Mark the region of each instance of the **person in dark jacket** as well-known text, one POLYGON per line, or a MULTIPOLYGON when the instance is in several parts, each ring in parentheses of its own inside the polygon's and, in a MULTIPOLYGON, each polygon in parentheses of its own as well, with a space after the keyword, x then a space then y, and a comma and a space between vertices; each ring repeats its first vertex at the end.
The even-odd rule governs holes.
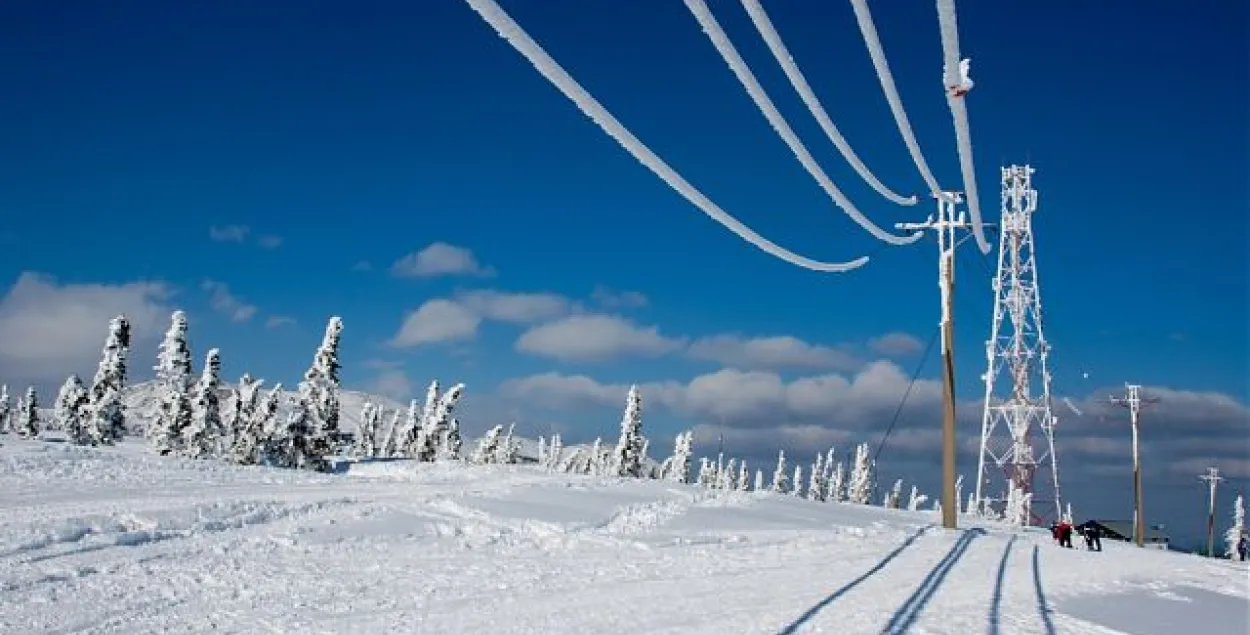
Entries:
POLYGON ((1101 551, 1101 532, 1098 526, 1094 524, 1091 524, 1086 527, 1085 532, 1087 543, 1092 550, 1101 551))
POLYGON ((1248 547, 1246 534, 1242 534, 1237 544, 1237 551, 1240 561, 1244 561, 1247 559, 1248 547))

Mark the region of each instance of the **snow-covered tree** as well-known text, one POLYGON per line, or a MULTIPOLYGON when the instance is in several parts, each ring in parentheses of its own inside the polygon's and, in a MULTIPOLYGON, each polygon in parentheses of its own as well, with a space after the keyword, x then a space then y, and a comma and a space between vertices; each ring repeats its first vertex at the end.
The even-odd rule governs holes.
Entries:
POLYGON ((225 442, 225 427, 222 420, 219 396, 221 362, 219 350, 215 348, 207 352, 205 364, 200 377, 192 389, 191 398, 192 415, 190 424, 183 433, 183 453, 190 458, 207 458, 221 455, 225 442))
POLYGON ((1073 523, 1073 517, 1071 504, 1069 501, 1065 506, 1065 510, 1063 516, 1063 520, 1069 523, 1073 523))
POLYGON ((185 312, 178 310, 171 315, 171 325, 160 344, 155 371, 160 393, 160 401, 155 420, 150 424, 147 433, 154 450, 159 454, 164 455, 181 450, 180 443, 185 430, 191 425, 191 413, 189 392, 191 384, 192 360, 187 338, 188 324, 185 312))
POLYGON ((497 457, 503 431, 503 425, 496 425, 487 432, 479 441, 470 459, 471 463, 482 464, 486 464, 494 462, 497 457))
POLYGON ((955 512, 957 516, 963 512, 959 509, 959 505, 963 499, 962 495, 963 479, 964 478, 962 474, 957 476, 955 487, 956 492, 955 499, 956 508, 955 512))
POLYGON ((457 418, 452 417, 449 423, 446 427, 440 434, 440 443, 438 452, 436 454, 436 459, 442 461, 455 460, 460 458, 462 443, 462 436, 460 430, 460 424, 457 418))
POLYGON ((898 509, 901 504, 902 489, 903 485, 902 479, 897 479, 889 492, 885 496, 883 502, 884 507, 892 509, 898 509))
POLYGON ((122 391, 125 385, 127 370, 127 357, 131 338, 129 321, 123 314, 110 320, 108 334, 100 362, 89 393, 91 402, 91 419, 88 429, 91 444, 111 444, 122 438, 125 428, 125 407, 122 401, 122 391))
POLYGON ((312 363, 298 387, 298 397, 288 417, 279 464, 286 466, 327 472, 331 467, 327 457, 333 453, 338 432, 340 403, 338 396, 340 365, 338 361, 340 339, 343 326, 341 317, 330 317, 321 345, 316 352, 312 363))
POLYGON ((761 469, 756 468, 753 484, 753 491, 760 492, 765 491, 764 480, 764 475, 761 469))
POLYGON ((10 424, 12 413, 12 401, 8 391, 8 385, 0 385, 0 433, 7 432, 10 428, 10 424))
POLYGON ((1247 529, 1245 519, 1245 513, 1244 498, 1242 494, 1238 494, 1234 501, 1233 519, 1233 523, 1225 533, 1226 551, 1225 555, 1232 560, 1238 557, 1237 546, 1242 537, 1247 534, 1247 529))
POLYGON ((920 494, 917 486, 913 486, 908 500, 907 507, 908 511, 918 511, 921 505, 925 503, 928 499, 928 495, 920 494))
POLYGON ((666 463, 663 475, 670 480, 680 483, 688 483, 693 440, 693 431, 686 431, 676 435, 673 454, 666 463))
POLYGON ((780 450, 778 455, 778 459, 770 489, 771 492, 780 494, 785 492, 788 486, 788 482, 787 465, 785 457, 784 450, 780 450))
POLYGON ((737 480, 737 490, 743 492, 749 491, 751 483, 750 482, 750 474, 748 470, 746 461, 744 459, 739 466, 739 472, 737 480))
POLYGON ((280 384, 262 396, 260 389, 265 380, 253 378, 246 372, 240 379, 234 398, 229 427, 233 431, 232 435, 231 458, 239 464, 250 465, 265 461, 268 447, 272 441, 273 425, 280 395, 280 384))
POLYGON ((846 482, 846 471, 843 462, 837 462, 833 470, 829 481, 828 492, 826 499, 831 502, 841 502, 845 500, 846 482))
POLYGON ((1029 510, 1031 495, 1027 493, 1013 482, 1009 486, 1008 494, 1003 517, 1003 521, 1010 525, 1017 526, 1024 526, 1028 524, 1029 510))
POLYGON ((738 471, 736 458, 730 458, 719 478, 719 488, 725 490, 733 490, 737 488, 737 479, 738 471))
POLYGON ((54 416, 71 443, 80 445, 90 443, 90 437, 88 433, 89 401, 87 391, 77 374, 71 374, 61 388, 54 409, 54 416))
POLYGON ((825 482, 826 470, 824 464, 824 455, 818 453, 810 471, 809 480, 807 491, 807 498, 811 500, 818 501, 824 500, 826 493, 826 487, 825 482))
MULTIPOLYGON (((400 428, 399 439, 400 454, 414 458, 419 455, 421 444, 421 416, 417 400, 412 398, 405 412, 403 422, 400 428)), ((428 409, 432 414, 434 405, 432 401, 437 399, 437 380, 430 385, 427 399, 428 409)))
MULTIPOLYGON (((449 431, 453 423, 453 418, 452 414, 460 398, 463 394, 465 387, 462 383, 453 386, 439 397, 430 418, 422 421, 422 448, 418 456, 419 460, 432 461, 437 458, 439 448, 449 431)), ((515 451, 510 440, 508 451, 515 451)), ((457 429, 456 435, 460 434, 457 429)))
POLYGON ((963 513, 967 515, 971 515, 975 516, 977 512, 977 501, 975 496, 975 492, 969 492, 966 507, 963 513))
POLYGON ((869 454, 869 447, 867 443, 862 443, 857 447, 854 466, 847 489, 847 498, 851 503, 860 504, 869 504, 872 490, 872 481, 873 477, 871 460, 869 454))
POLYGON ((372 457, 377 455, 377 439, 382 420, 383 408, 371 402, 364 402, 360 416, 360 423, 356 432, 353 453, 356 457, 372 457))
POLYGON ((38 437, 40 431, 39 426, 38 398, 35 387, 31 386, 27 390, 25 398, 20 401, 18 414, 15 427, 16 434, 23 439, 32 439, 38 437))
POLYGON ((712 486, 712 469, 710 461, 705 457, 700 457, 700 467, 697 476, 697 484, 701 486, 708 487, 712 486))
POLYGON ((496 447, 495 451, 495 455, 492 462, 499 464, 513 464, 517 462, 519 457, 519 444, 515 439, 514 433, 515 423, 510 423, 502 439, 496 447))
POLYGON ((641 478, 644 438, 642 432, 642 404, 641 395, 637 385, 631 385, 626 400, 626 405, 620 426, 620 435, 613 454, 613 465, 617 476, 641 478))

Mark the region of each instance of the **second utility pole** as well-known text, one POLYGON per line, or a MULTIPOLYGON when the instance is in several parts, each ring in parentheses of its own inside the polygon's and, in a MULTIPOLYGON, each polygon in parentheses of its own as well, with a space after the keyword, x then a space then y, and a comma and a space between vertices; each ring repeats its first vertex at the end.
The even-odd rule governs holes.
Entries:
POLYGON ((1213 557, 1215 509, 1216 501, 1216 491, 1219 481, 1225 480, 1219 475, 1219 471, 1217 467, 1210 467, 1207 474, 1199 476, 1200 479, 1208 482, 1210 491, 1209 494, 1209 510, 1207 526, 1207 546, 1206 557, 1213 557))
POLYGON ((956 230, 970 228, 969 224, 963 214, 955 216, 955 205, 964 200, 959 192, 944 192, 936 196, 938 204, 938 214, 936 220, 932 215, 923 223, 898 223, 895 228, 906 230, 933 230, 937 232, 939 252, 939 286, 941 293, 941 328, 943 371, 942 479, 941 509, 944 529, 957 529, 957 514, 959 507, 956 491, 956 414, 953 355, 953 303, 955 248, 959 242, 956 238, 956 230))
POLYGON ((1111 397, 1111 403, 1125 407, 1129 410, 1132 433, 1132 448, 1135 501, 1134 526, 1134 540, 1138 547, 1144 546, 1146 528, 1144 518, 1140 463, 1139 442, 1139 416, 1143 404, 1150 404, 1158 402, 1158 398, 1142 398, 1140 395, 1141 385, 1126 384, 1126 396, 1122 398, 1111 397))

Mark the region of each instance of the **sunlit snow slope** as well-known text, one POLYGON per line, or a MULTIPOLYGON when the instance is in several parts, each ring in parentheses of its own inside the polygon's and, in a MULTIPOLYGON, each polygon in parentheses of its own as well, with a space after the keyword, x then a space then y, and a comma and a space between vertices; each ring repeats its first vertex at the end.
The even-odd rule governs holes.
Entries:
POLYGON ((812 502, 768 494, 724 494, 656 481, 623 481, 549 474, 536 467, 436 465, 401 462, 359 464, 345 474, 326 475, 151 456, 139 443, 97 450, 7 437, 0 455, 0 633, 111 633, 200 632, 245 633, 648 633, 739 634, 762 633, 1244 633, 1250 601, 1246 566, 1107 543, 1104 553, 1059 549, 1046 536, 991 527, 954 532, 934 528, 935 514, 812 502))

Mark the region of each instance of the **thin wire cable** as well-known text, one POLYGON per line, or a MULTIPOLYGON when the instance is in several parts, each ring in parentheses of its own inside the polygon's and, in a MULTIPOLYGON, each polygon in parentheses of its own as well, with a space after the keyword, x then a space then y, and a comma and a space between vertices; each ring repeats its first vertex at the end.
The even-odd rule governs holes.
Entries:
POLYGON ((898 92, 868 7, 867 0, 851 0, 858 25, 867 47, 880 83, 900 133, 917 169, 934 196, 941 195, 942 191, 925 160, 915 136, 898 92))
POLYGON ((817 121, 828 138, 852 167, 874 190, 887 199, 899 205, 913 205, 917 203, 917 196, 904 197, 896 193, 883 184, 865 165, 832 121, 794 60, 764 9, 758 0, 741 0, 742 4, 765 43, 810 112, 817 121))
POLYGON ((908 236, 898 236, 890 233, 875 224, 860 212, 823 171, 791 128, 751 71, 713 15, 704 0, 685 0, 685 5, 696 19, 711 42, 757 107, 813 179, 817 181, 832 201, 862 227, 875 237, 893 245, 909 245, 923 237, 923 231, 918 231, 908 236))
POLYGON ((581 111, 635 158, 696 207, 740 237, 765 252, 789 263, 814 271, 840 273, 858 268, 870 261, 866 256, 847 262, 824 262, 805 257, 779 246, 760 235, 723 210, 682 177, 627 129, 552 58, 493 0, 466 0, 467 4, 505 40, 534 66, 539 73, 579 107, 581 111))
MULTIPOLYGON (((957 18, 954 0, 936 0, 944 60, 944 81, 946 88, 946 98, 953 117, 965 194, 974 236, 982 253, 989 253, 991 247, 985 236, 982 224, 968 119, 965 103, 966 92, 956 92, 953 88, 962 82, 960 63, 957 18)), ((852 0, 859 3, 865 0, 852 0)))
POLYGON ((922 356, 898 405, 893 417, 873 455, 872 461, 875 463, 899 419, 902 411, 923 368, 937 340, 940 330, 940 326, 931 336, 922 356))

